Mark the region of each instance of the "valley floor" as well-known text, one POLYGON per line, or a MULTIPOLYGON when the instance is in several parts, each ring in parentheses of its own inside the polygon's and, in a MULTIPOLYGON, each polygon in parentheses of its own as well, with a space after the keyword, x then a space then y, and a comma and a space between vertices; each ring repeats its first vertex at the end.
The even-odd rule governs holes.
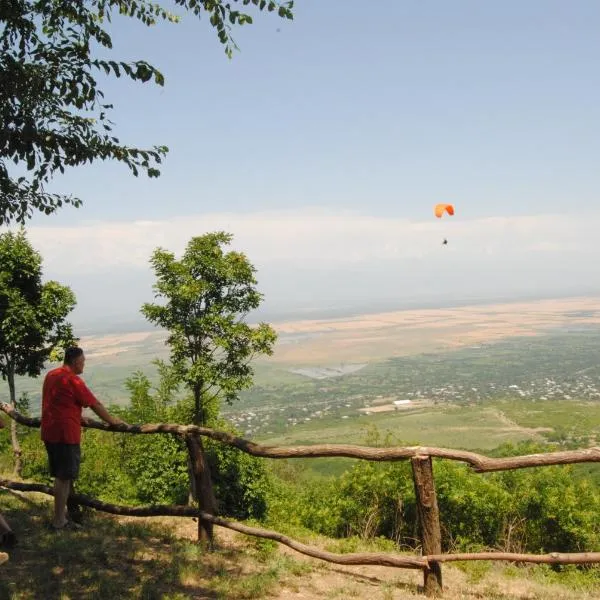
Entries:
MULTIPOLYGON (((286 548, 245 537, 226 530, 217 529, 218 549, 206 554, 195 543, 196 524, 190 519, 162 518, 135 519, 88 513, 83 531, 55 533, 48 526, 50 507, 47 498, 37 494, 18 495, 4 491, 0 495, 1 509, 18 534, 20 544, 10 552, 10 560, 0 567, 0 600, 70 600, 87 599, 202 600, 214 599, 233 600, 254 599, 277 600, 332 600, 352 598, 375 600, 395 600, 425 597, 420 593, 421 573, 381 567, 348 567, 328 564, 304 557, 286 548)), ((549 583, 549 571, 474 563, 466 570, 444 565, 445 598, 449 600, 588 600, 600 598, 600 587, 579 587, 549 583)), ((313 538, 311 544, 329 545, 325 538, 313 538)))

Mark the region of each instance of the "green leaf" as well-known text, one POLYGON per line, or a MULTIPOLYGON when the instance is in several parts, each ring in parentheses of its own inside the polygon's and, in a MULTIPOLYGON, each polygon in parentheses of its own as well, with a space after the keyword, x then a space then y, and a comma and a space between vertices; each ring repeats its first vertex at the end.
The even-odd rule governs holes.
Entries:
POLYGON ((195 398, 194 422, 204 422, 212 397, 221 397, 229 402, 236 398, 239 391, 251 385, 253 372, 249 362, 254 355, 271 353, 277 336, 266 323, 254 328, 239 319, 260 305, 262 297, 256 290, 255 269, 241 253, 224 251, 223 246, 232 242, 232 235, 222 231, 191 238, 181 259, 177 260, 172 253, 159 249, 154 252, 151 261, 156 277, 155 292, 160 304, 145 304, 141 311, 149 321, 167 330, 170 334, 167 341, 171 349, 171 364, 181 375, 195 398), (212 394, 204 396, 210 388, 212 394))
MULTIPOLYGON (((48 184, 68 167, 77 167, 101 160, 112 160, 126 164, 134 175, 145 171, 150 178, 160 175, 156 167, 166 150, 150 156, 148 160, 139 158, 139 149, 121 143, 118 136, 111 134, 116 127, 105 114, 113 105, 104 99, 103 78, 126 76, 142 83, 151 81, 160 86, 165 86, 165 78, 155 67, 142 60, 130 65, 117 59, 107 25, 116 13, 149 26, 162 19, 176 24, 180 19, 157 4, 136 0, 125 2, 91 0, 87 2, 8 2, 0 31, 0 71, 2 78, 0 89, 0 104, 2 111, 0 146, 5 149, 0 154, 0 225, 26 222, 35 211, 50 215, 63 205, 81 206, 81 198, 47 192, 48 184), (7 164, 10 160, 18 166, 17 171, 28 170, 25 179, 10 176, 7 164), (31 127, 23 126, 33 116, 31 127)), ((176 0, 176 6, 199 17, 206 13, 227 56, 231 59, 237 47, 231 33, 234 26, 252 24, 252 17, 232 9, 233 3, 221 0, 176 0)), ((278 17, 292 18, 288 10, 294 5, 263 0, 252 0, 253 5, 272 12, 277 8, 278 17)), ((249 5, 250 0, 242 0, 240 4, 249 5)))

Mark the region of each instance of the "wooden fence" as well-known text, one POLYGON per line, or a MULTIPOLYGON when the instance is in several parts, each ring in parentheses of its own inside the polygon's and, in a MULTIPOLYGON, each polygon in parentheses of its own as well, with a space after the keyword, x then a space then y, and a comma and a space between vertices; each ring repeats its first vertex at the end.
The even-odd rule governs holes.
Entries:
MULTIPOLYGON (((325 444, 289 447, 264 446, 228 433, 191 425, 165 424, 124 425, 112 426, 96 421, 88 421, 86 427, 130 434, 169 434, 181 436, 186 441, 193 478, 192 493, 199 506, 163 505, 132 507, 109 504, 81 494, 74 495, 70 501, 112 514, 135 516, 168 516, 195 517, 198 521, 198 540, 212 547, 213 525, 221 526, 247 535, 274 540, 308 556, 336 564, 388 566, 423 570, 424 576, 424 591, 429 597, 443 592, 441 562, 488 560, 527 563, 568 564, 585 564, 600 563, 600 552, 570 553, 554 553, 543 555, 495 552, 444 554, 441 549, 441 530, 432 465, 432 457, 465 462, 477 473, 534 467, 589 462, 600 462, 600 447, 577 450, 498 458, 491 458, 472 452, 423 446, 386 448, 325 444), (422 556, 415 556, 386 553, 360 553, 336 554, 303 544, 277 532, 229 521, 218 516, 209 470, 203 450, 202 437, 206 437, 234 447, 254 456, 270 458, 345 457, 374 461, 411 460, 422 551, 422 556)), ((0 479, 0 487, 23 491, 34 491, 52 495, 52 489, 46 485, 0 479)), ((30 427, 40 427, 40 419, 20 415, 10 404, 0 403, 0 409, 17 422, 30 427)))

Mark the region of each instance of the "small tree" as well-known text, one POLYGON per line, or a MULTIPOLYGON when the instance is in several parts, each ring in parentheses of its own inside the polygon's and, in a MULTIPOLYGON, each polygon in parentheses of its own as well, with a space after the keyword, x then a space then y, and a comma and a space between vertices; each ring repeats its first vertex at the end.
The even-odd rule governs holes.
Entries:
MULTIPOLYGON (((30 244, 23 230, 17 233, 8 232, 0 235, 0 375, 8 384, 11 405, 17 406, 15 376, 39 377, 45 363, 60 346, 73 341, 72 329, 66 318, 77 302, 71 289, 52 280, 42 284, 42 257, 30 244)), ((16 423, 13 419, 11 423, 11 436, 15 460, 15 473, 20 476, 22 467, 21 452, 17 436, 16 423)))
POLYGON ((247 314, 260 306, 262 295, 256 289, 255 269, 244 254, 232 251, 225 253, 222 246, 232 243, 232 235, 224 232, 215 232, 191 239, 181 260, 177 260, 173 253, 160 248, 154 251, 151 261, 157 280, 155 285, 156 299, 165 300, 163 304, 145 303, 141 310, 149 321, 169 331, 167 343, 170 347, 172 366, 192 393, 194 401, 192 419, 193 424, 205 425, 217 416, 221 399, 231 404, 237 397, 240 391, 251 386, 254 372, 250 362, 258 354, 272 354, 276 333, 267 323, 261 323, 253 327, 246 322, 247 314))

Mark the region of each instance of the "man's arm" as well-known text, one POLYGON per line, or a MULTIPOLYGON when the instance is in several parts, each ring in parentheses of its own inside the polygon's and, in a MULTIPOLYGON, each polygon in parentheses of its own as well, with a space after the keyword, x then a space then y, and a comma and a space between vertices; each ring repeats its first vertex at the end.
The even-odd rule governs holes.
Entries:
MULTIPOLYGON (((79 405, 83 408, 89 408, 99 416, 104 421, 112 425, 117 425, 125 423, 120 419, 111 415, 104 406, 94 395, 89 389, 83 380, 76 376, 72 381, 74 387, 76 400, 79 405)), ((87 419, 81 416, 81 425, 87 425, 87 419)))
POLYGON ((93 412, 97 415, 104 421, 111 425, 115 425, 124 424, 124 421, 117 417, 111 415, 100 401, 97 401, 94 405, 90 407, 93 412))

